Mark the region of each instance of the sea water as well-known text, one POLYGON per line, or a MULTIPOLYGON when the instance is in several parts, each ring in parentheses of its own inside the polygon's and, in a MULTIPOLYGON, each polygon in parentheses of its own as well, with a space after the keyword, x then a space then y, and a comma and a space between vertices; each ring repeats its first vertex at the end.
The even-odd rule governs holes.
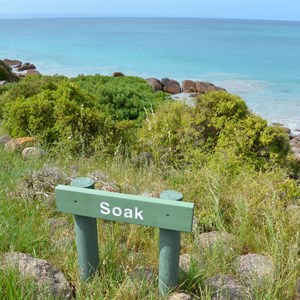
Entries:
POLYGON ((225 88, 230 92, 239 95, 245 100, 252 111, 259 114, 270 122, 280 122, 294 130, 300 129, 300 22, 243 20, 166 18, 55 18, 53 19, 30 19, 0 20, 0 59, 9 58, 34 63, 42 74, 61 74, 72 77, 81 74, 97 74, 110 75, 115 71, 120 71, 126 74, 144 77, 173 78, 179 81, 186 79, 208 81, 225 88))

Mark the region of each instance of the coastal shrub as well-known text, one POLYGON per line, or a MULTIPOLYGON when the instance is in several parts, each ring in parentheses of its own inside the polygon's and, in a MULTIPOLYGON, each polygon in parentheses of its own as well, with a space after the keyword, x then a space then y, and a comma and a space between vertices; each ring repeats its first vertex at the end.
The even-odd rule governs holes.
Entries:
POLYGON ((259 168, 263 166, 267 166, 270 162, 276 162, 283 163, 289 152, 289 145, 288 136, 275 127, 268 126, 266 121, 252 113, 248 110, 246 104, 240 97, 223 92, 215 92, 206 95, 202 95, 197 98, 195 106, 191 107, 179 102, 174 102, 163 106, 155 113, 150 114, 139 131, 138 136, 139 148, 149 150, 158 160, 168 163, 180 165, 194 163, 198 165, 207 160, 211 156, 220 153, 237 164, 247 161, 259 168))
POLYGON ((163 104, 156 113, 152 111, 147 111, 147 117, 138 133, 137 148, 142 152, 146 151, 151 152, 157 161, 163 161, 169 164, 170 163, 176 164, 176 162, 182 160, 187 151, 186 148, 190 148, 196 139, 197 132, 193 131, 192 124, 193 120, 192 115, 192 107, 178 101, 174 101, 163 104))
POLYGON ((103 110, 110 114, 111 117, 116 120, 137 120, 138 124, 145 116, 145 110, 151 109, 155 110, 157 106, 170 97, 161 92, 157 93, 153 92, 149 84, 143 79, 138 77, 126 76, 121 77, 101 76, 102 75, 86 76, 81 75, 73 80, 84 90, 95 96, 99 104, 103 110))
POLYGON ((49 146, 56 144, 64 145, 65 150, 78 153, 90 151, 90 147, 95 138, 100 135, 105 139, 109 136, 114 124, 106 113, 101 111, 96 101, 92 96, 78 88, 75 84, 66 80, 58 84, 54 90, 45 90, 36 95, 27 98, 23 97, 19 97, 14 101, 7 104, 4 113, 4 128, 13 136, 26 136, 30 135, 35 136, 44 143, 49 146))
POLYGON ((58 85, 62 80, 66 80, 66 78, 62 76, 29 76, 24 78, 23 78, 17 83, 6 85, 4 87, 0 87, 0 118, 4 117, 3 116, 3 110, 7 103, 14 101, 20 97, 24 99, 31 97, 40 93, 43 91, 49 90, 51 91, 56 90, 58 85))
POLYGON ((286 157, 289 151, 289 139, 288 135, 282 132, 280 128, 268 126, 266 121, 254 114, 249 114, 247 117, 236 122, 227 122, 219 136, 216 147, 219 151, 228 152, 228 148, 232 153, 232 154, 244 161, 248 161, 254 163, 258 166, 262 166, 267 162, 282 162, 286 157))
POLYGON ((110 153, 129 147, 134 140, 136 130, 145 114, 146 109, 154 109, 167 98, 164 93, 154 94, 150 87, 143 79, 135 77, 125 77, 121 79, 105 76, 96 75, 94 76, 81 76, 72 80, 59 76, 38 76, 25 78, 0 95, 0 104, 3 104, 0 113, 0 117, 4 117, 4 127, 13 136, 23 136, 32 135, 37 137, 44 143, 49 146, 55 145, 76 152, 92 153, 95 149, 110 153))

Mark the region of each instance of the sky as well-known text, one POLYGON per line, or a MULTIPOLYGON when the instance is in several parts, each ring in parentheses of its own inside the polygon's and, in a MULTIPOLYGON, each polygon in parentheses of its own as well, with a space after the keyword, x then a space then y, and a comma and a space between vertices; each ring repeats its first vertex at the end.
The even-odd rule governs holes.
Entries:
POLYGON ((21 18, 44 17, 180 17, 203 18, 219 18, 242 19, 288 20, 293 21, 300 21, 300 0, 201 0, 104 0, 93 1, 87 0, 0 0, 0 18, 21 18))

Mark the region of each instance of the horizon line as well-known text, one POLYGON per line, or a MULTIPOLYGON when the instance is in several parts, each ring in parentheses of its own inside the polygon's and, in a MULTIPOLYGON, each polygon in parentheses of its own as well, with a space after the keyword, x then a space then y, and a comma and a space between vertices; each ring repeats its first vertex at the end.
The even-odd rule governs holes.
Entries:
POLYGON ((255 18, 244 18, 222 17, 211 17, 179 16, 123 16, 109 15, 111 16, 103 15, 61 15, 53 14, 49 15, 45 14, 36 14, 24 16, 10 15, 12 16, 3 16, 2 17, 0 13, 0 20, 11 20, 46 19, 82 19, 103 18, 130 19, 134 18, 141 19, 193 19, 216 20, 225 20, 248 21, 266 21, 289 22, 300 22, 300 20, 284 19, 277 19, 255 18))

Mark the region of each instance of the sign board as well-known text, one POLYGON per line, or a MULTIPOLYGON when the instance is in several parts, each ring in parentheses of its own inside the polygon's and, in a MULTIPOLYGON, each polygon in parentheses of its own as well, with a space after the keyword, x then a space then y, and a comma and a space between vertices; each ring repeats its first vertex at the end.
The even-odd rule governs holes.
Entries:
POLYGON ((158 198, 148 197, 103 191, 71 186, 59 185, 55 188, 56 197, 57 211, 83 216, 128 223, 155 227, 172 230, 191 232, 192 227, 194 203, 191 203, 158 198))

